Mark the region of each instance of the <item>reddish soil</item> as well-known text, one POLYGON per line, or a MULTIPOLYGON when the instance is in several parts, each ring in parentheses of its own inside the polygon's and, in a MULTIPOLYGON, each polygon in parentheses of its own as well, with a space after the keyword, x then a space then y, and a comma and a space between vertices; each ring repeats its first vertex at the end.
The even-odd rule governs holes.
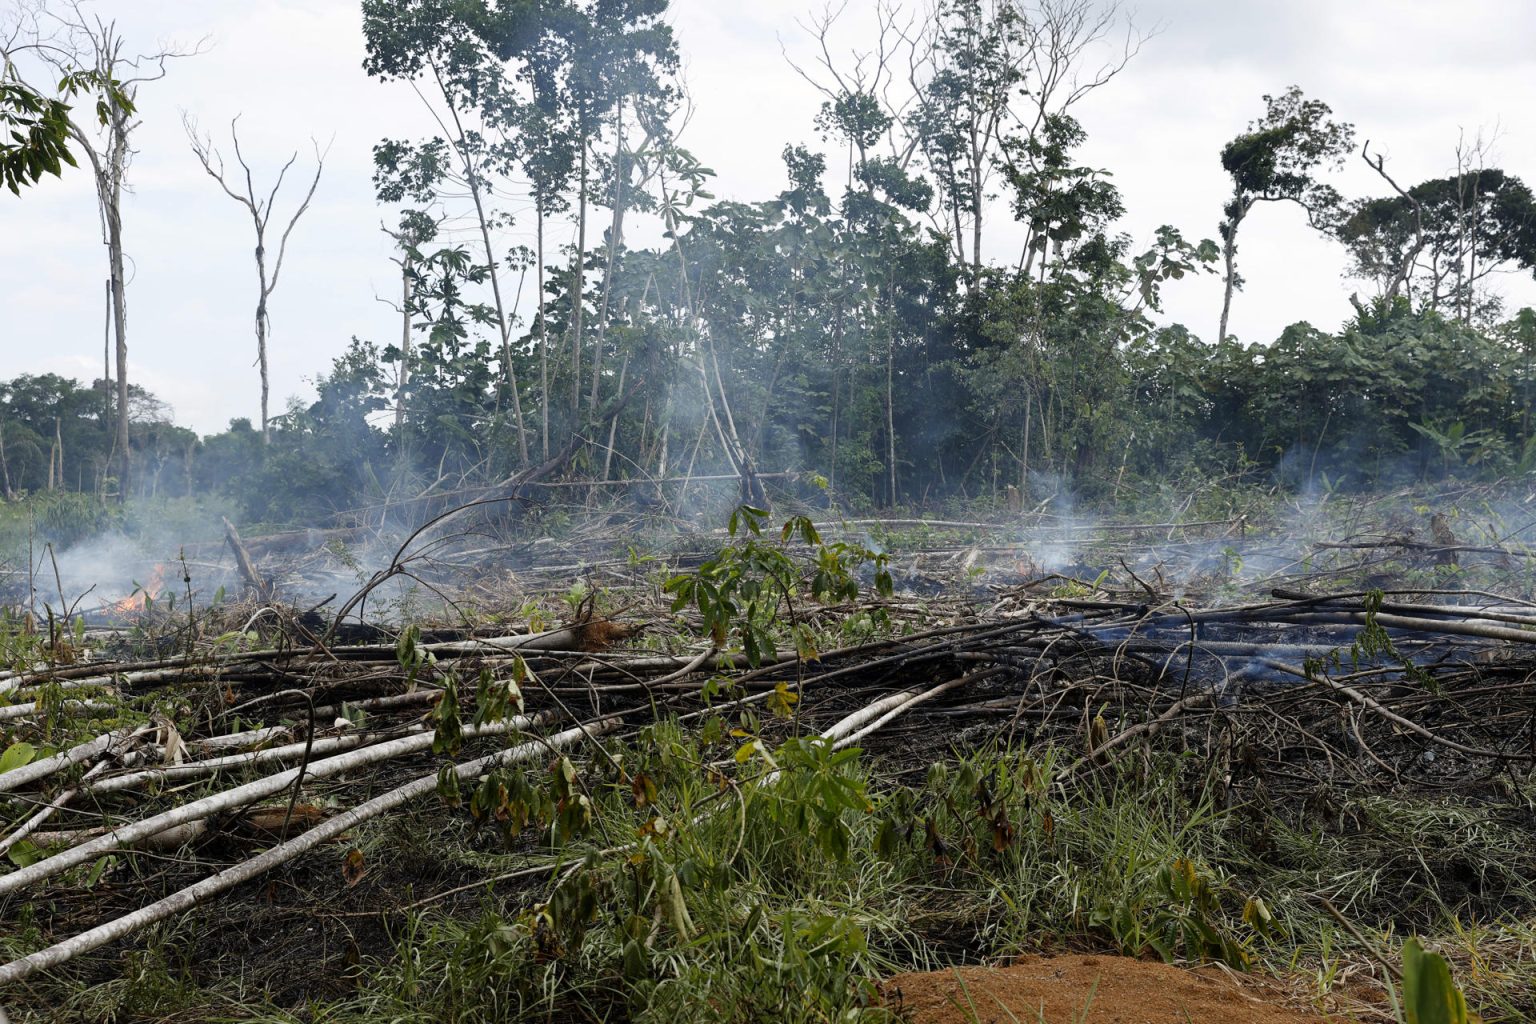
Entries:
POLYGON ((1283 991, 1259 978, 1236 977, 1215 969, 1188 970, 1161 963, 1114 956, 1066 955, 1050 957, 1024 957, 1003 968, 968 968, 895 976, 883 985, 888 1004, 913 1024, 1210 1024, 1322 1024, 1331 1019, 1285 1006, 1283 991))

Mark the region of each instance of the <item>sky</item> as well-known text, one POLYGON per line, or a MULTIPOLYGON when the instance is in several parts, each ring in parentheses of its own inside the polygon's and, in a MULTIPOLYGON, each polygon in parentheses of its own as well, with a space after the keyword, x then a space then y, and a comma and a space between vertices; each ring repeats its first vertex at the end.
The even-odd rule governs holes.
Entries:
MULTIPOLYGON (((229 157, 228 124, 238 114, 242 147, 263 189, 290 154, 299 153, 272 220, 284 222, 313 174, 313 139, 328 155, 313 203, 293 232, 270 310, 273 413, 291 396, 311 397, 311 385, 354 336, 384 343, 398 336, 398 317, 388 304, 400 286, 382 225, 395 217, 372 197, 371 150, 384 137, 415 139, 434 133, 433 123, 411 88, 366 77, 358 0, 98 0, 84 8, 117 23, 132 48, 199 51, 170 62, 163 80, 144 84, 123 226, 130 265, 128 292, 130 378, 171 404, 177 422, 208 434, 234 418, 260 416, 253 319, 256 287, 250 217, 205 174, 188 145, 181 118, 190 117, 229 157)), ((1123 7, 1145 39, 1126 70, 1075 109, 1088 134, 1081 159, 1112 174, 1128 210, 1118 227, 1143 246, 1165 222, 1192 239, 1214 236, 1231 185, 1218 163, 1221 146, 1263 112, 1262 96, 1295 85, 1332 106, 1405 185, 1452 172, 1458 140, 1491 139, 1491 165, 1535 181, 1536 3, 1522 0, 1189 0, 1147 0, 1123 7)), ((788 65, 814 57, 803 23, 822 8, 801 0, 672 0, 670 7, 694 110, 682 143, 718 174, 711 188, 721 199, 766 200, 785 186, 779 152, 791 141, 826 150, 812 122, 822 97, 788 65)), ((48 371, 87 381, 102 374, 106 256, 88 173, 70 170, 16 196, 0 191, 0 378, 48 371)), ((1344 251, 1308 229, 1299 208, 1267 203, 1248 218, 1240 238, 1240 270, 1247 283, 1235 299, 1230 330, 1244 342, 1268 342, 1296 320, 1332 330, 1351 314, 1348 296, 1369 286, 1344 279, 1344 251)), ((1169 284, 1163 319, 1213 339, 1222 295, 1213 275, 1169 284)), ((865 44, 876 0, 850 0, 832 38, 835 54, 865 44)), ((1347 196, 1384 193, 1380 180, 1356 156, 1329 179, 1347 196)), ((1527 275, 1503 283, 1511 308, 1536 303, 1536 286, 1527 275)), ((507 231, 506 244, 531 241, 531 216, 507 231)), ((993 236, 994 255, 1004 258, 1013 234, 1002 224, 993 236)), ((18 0, 0 0, 0 25, 11 19, 18 0)))

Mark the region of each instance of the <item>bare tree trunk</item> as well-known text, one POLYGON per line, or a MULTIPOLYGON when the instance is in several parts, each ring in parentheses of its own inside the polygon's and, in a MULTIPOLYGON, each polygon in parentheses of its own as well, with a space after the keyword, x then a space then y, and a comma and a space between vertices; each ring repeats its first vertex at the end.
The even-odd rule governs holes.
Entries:
POLYGON ((571 310, 572 385, 571 390, 571 413, 574 421, 578 421, 580 416, 579 398, 580 394, 581 362, 584 304, 585 243, 587 212, 588 166, 587 139, 583 133, 581 144, 578 195, 577 242, 574 257, 573 282, 570 294, 571 310))
POLYGON ((971 216, 972 214, 971 290, 979 287, 982 256, 981 252, 983 225, 983 176, 984 172, 982 144, 978 136, 978 128, 973 114, 970 130, 972 157, 973 190, 971 216))
POLYGON ((832 357, 831 389, 832 393, 831 424, 831 443, 830 464, 828 468, 829 488, 835 492, 837 486, 841 401, 841 383, 840 378, 841 364, 842 314, 840 306, 833 333, 834 338, 832 357))
POLYGON ((889 505, 894 506, 897 500, 897 483, 896 438, 894 426, 894 408, 893 375, 895 338, 893 333, 888 342, 886 373, 886 418, 887 440, 887 458, 889 469, 889 505))
MULTIPOLYGON (((615 415, 610 422, 607 444, 604 454, 603 474, 602 478, 605 482, 610 479, 611 463, 616 441, 616 434, 619 417, 615 415)), ((621 370, 618 381, 617 393, 623 395, 629 360, 629 355, 627 351, 621 364, 621 370)))
MULTIPOLYGON (((55 437, 53 449, 57 467, 56 476, 60 488, 67 486, 64 477, 64 447, 61 430, 61 421, 60 417, 55 417, 55 437)), ((50 470, 50 479, 55 478, 55 472, 51 465, 50 470)), ((50 485, 50 490, 54 489, 50 485)))
POLYGON ((403 426, 405 408, 406 390, 410 379, 411 339, 411 265, 409 255, 401 259, 402 277, 402 329, 400 367, 397 382, 395 418, 394 422, 397 430, 403 426))
POLYGON ((8 471, 8 465, 5 454, 4 427, 4 421, 0 419, 0 484, 3 488, 4 497, 9 500, 15 497, 8 471))
POLYGON ((0 44, 6 66, 10 67, 13 54, 27 49, 60 75, 87 68, 96 78, 97 103, 81 105, 94 108, 101 123, 69 120, 68 131, 90 162, 109 260, 113 326, 116 339, 118 408, 115 446, 119 465, 120 501, 126 500, 130 485, 131 457, 129 448, 125 281, 121 215, 121 199, 131 152, 129 139, 138 122, 134 120, 137 85, 164 77, 167 59, 189 54, 171 50, 125 57, 124 41, 113 22, 104 21, 98 16, 87 18, 77 1, 49 12, 43 4, 22 6, 33 7, 31 30, 24 32, 20 27, 0 44), (39 24, 42 14, 54 21, 52 37, 45 36, 39 24), (82 123, 92 124, 91 134, 81 127, 82 123))
POLYGON ((622 231, 628 170, 623 164, 624 139, 623 128, 624 98, 621 93, 615 120, 616 136, 613 161, 615 194, 609 236, 594 354, 591 392, 588 406, 595 411, 598 407, 599 391, 610 302, 611 289, 615 273, 618 252, 622 241, 622 231))
POLYGON ((546 296, 545 289, 545 260, 544 256, 545 214, 542 199, 536 199, 537 296, 535 313, 538 331, 541 386, 541 429, 542 457, 546 461, 550 458, 549 425, 550 402, 549 349, 545 311, 546 296))
MULTIPOLYGON (((510 357, 511 312, 504 307, 499 283, 498 264, 491 242, 480 181, 470 161, 463 128, 456 105, 449 101, 446 105, 453 118, 457 136, 455 147, 461 159, 465 181, 468 186, 475 210, 491 283, 508 387, 511 393, 520 457, 524 465, 530 460, 521 407, 517 376, 510 357)), ((432 71, 445 98, 450 94, 435 66, 432 71)))
POLYGON ((1235 269, 1236 249, 1235 239, 1241 222, 1246 211, 1241 208, 1242 198, 1234 198, 1233 214, 1225 225, 1225 229, 1222 233, 1222 252, 1224 268, 1224 281, 1223 300, 1216 343, 1224 341, 1227 336, 1232 298, 1238 282, 1237 274, 1235 269))
POLYGON ((1030 438, 1031 430, 1033 386, 1026 386, 1026 405, 1021 456, 1020 461, 1020 491, 1022 499, 1027 501, 1029 497, 1030 449, 1030 438))
MULTIPOLYGON (((129 396, 127 360, 124 263, 120 219, 118 203, 119 195, 114 194, 107 209, 109 258, 110 264, 114 331, 115 339, 117 407, 115 447, 118 453, 119 464, 118 477, 120 502, 126 501, 129 492, 131 477, 131 457, 129 441, 129 396)), ((106 196, 102 204, 107 207, 106 196)))
POLYGON ((104 328, 103 332, 102 425, 105 436, 110 441, 113 429, 111 354, 113 309, 112 285, 110 277, 104 280, 104 328))
POLYGON ((255 314, 255 330, 258 349, 258 360, 261 388, 261 436, 264 444, 270 442, 269 411, 269 375, 267 346, 268 328, 267 301, 268 289, 265 253, 262 237, 264 225, 258 219, 258 241, 255 254, 260 289, 255 314))

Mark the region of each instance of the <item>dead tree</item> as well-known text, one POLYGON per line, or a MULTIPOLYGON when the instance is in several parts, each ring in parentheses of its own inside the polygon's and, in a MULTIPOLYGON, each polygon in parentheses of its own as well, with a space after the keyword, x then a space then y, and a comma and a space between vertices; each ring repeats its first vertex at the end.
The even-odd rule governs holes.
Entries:
POLYGON ((1361 149, 1361 158, 1412 208, 1414 215, 1414 239, 1404 254, 1402 261, 1394 268, 1385 294, 1388 302, 1393 302, 1408 283, 1414 266, 1425 245, 1423 209, 1419 200, 1409 192, 1404 190, 1385 170, 1384 157, 1378 153, 1373 159, 1369 151, 1370 141, 1366 140, 1361 149))
POLYGON ((269 403, 268 339, 270 335, 269 300, 277 285, 291 232, 311 202, 321 177, 326 153, 313 141, 316 163, 315 173, 307 192, 282 232, 276 256, 272 262, 269 277, 266 245, 267 231, 278 194, 287 172, 296 163, 297 151, 293 153, 278 173, 276 180, 264 199, 258 196, 254 186, 253 173, 241 150, 237 130, 238 116, 231 121, 231 136, 235 155, 244 176, 243 191, 238 192, 229 185, 221 155, 211 145, 209 138, 198 134, 194 123, 184 115, 183 122, 191 147, 205 170, 228 196, 243 206, 251 216, 256 238, 254 254, 259 287, 254 321, 261 386, 261 431, 264 444, 270 439, 269 403))

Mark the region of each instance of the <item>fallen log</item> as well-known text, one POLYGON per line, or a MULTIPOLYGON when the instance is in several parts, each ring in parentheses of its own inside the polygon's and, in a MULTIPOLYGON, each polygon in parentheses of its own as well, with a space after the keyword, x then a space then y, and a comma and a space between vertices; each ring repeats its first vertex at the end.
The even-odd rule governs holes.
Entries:
POLYGON ((273 594, 271 583, 260 575, 236 528, 227 517, 222 519, 228 544, 233 552, 240 574, 259 602, 264 603, 271 601, 273 594))
MULTIPOLYGON (((422 733, 344 753, 256 780, 230 790, 199 799, 119 828, 106 835, 60 852, 0 877, 0 896, 13 892, 114 850, 175 827, 243 806, 288 790, 302 770, 310 780, 327 777, 371 764, 430 749, 434 736, 430 733, 422 733)), ((469 737, 525 730, 547 718, 521 716, 505 722, 463 727, 463 735, 469 737)))
MULTIPOLYGON (((19 981, 40 970, 51 968, 154 923, 190 909, 211 897, 291 860, 358 825, 435 790, 440 777, 434 772, 375 798, 261 854, 200 881, 150 905, 0 967, 0 986, 19 981)), ((515 763, 614 730, 620 720, 608 719, 574 728, 453 767, 454 774, 461 780, 471 779, 497 764, 515 763)))

